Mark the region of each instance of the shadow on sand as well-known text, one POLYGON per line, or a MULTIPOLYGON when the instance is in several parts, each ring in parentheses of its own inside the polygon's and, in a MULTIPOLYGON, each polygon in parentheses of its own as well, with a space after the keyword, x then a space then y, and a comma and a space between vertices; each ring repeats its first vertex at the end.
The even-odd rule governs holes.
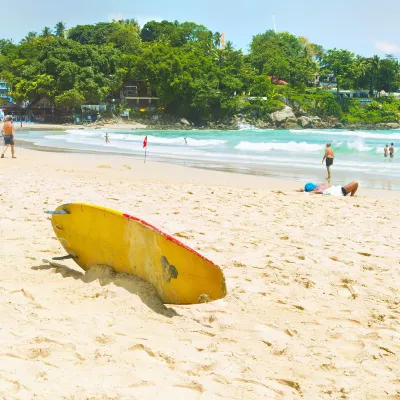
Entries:
POLYGON ((176 311, 171 308, 166 307, 161 301, 153 285, 135 276, 123 273, 117 273, 107 266, 96 266, 85 272, 80 272, 63 265, 45 260, 43 260, 44 264, 39 266, 35 266, 30 269, 42 271, 45 270, 52 270, 66 278, 72 278, 76 280, 80 280, 85 283, 90 283, 98 280, 101 286, 106 286, 112 283, 116 286, 123 288, 132 294, 139 296, 143 303, 153 311, 156 313, 166 317, 171 318, 179 315, 176 311))

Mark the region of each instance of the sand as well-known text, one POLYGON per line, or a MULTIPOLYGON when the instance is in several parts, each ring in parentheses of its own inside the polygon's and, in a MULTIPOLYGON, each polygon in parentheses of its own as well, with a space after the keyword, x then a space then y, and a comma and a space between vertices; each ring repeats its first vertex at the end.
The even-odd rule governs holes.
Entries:
POLYGON ((148 126, 137 122, 126 123, 122 122, 114 124, 97 122, 89 124, 55 124, 27 123, 23 123, 22 128, 17 121, 14 125, 17 135, 19 131, 58 131, 56 130, 62 131, 76 129, 112 129, 127 130, 144 129, 148 126))
POLYGON ((18 160, 5 159, 0 161, 0 269, 0 326, 1 332, 0 399, 274 399, 400 399, 400 283, 399 192, 374 192, 360 189, 359 196, 350 199, 295 193, 296 183, 265 178, 194 169, 152 162, 145 164, 125 157, 39 152, 17 148, 18 160), (151 285, 134 277, 119 276, 106 269, 97 269, 84 273, 72 260, 50 265, 43 261, 65 254, 55 237, 48 216, 42 212, 72 201, 90 202, 121 210, 139 216, 178 238, 220 265, 227 279, 228 296, 213 303, 188 306, 162 305, 151 285))

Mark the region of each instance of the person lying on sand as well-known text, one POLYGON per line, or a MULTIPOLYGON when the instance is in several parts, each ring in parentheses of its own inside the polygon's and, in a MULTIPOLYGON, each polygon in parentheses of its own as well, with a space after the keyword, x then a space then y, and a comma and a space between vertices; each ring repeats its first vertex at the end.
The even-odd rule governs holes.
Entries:
POLYGON ((307 192, 316 194, 320 194, 338 196, 346 196, 350 193, 350 196, 354 196, 357 190, 359 185, 357 181, 354 181, 344 186, 333 186, 329 184, 320 184, 318 185, 311 182, 308 183, 302 188, 296 191, 301 192, 307 192))

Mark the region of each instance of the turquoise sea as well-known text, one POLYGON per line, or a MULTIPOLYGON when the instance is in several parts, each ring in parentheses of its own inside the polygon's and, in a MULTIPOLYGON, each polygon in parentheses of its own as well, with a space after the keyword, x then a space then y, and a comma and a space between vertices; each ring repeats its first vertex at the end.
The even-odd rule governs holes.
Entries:
POLYGON ((314 130, 264 130, 243 126, 237 131, 192 130, 188 131, 153 131, 145 130, 123 131, 104 129, 69 130, 65 132, 45 132, 35 131, 18 133, 19 138, 42 146, 74 150, 85 150, 102 152, 119 153, 124 156, 144 157, 143 138, 148 135, 147 156, 149 160, 163 161, 204 168, 294 179, 301 181, 323 181, 326 176, 326 169, 321 163, 326 143, 331 142, 335 152, 335 163, 332 169, 333 183, 340 183, 357 179, 365 187, 400 190, 400 162, 397 152, 394 159, 384 158, 383 149, 386 144, 400 145, 400 130, 382 131, 314 130), (105 143, 105 133, 109 133, 110 143, 105 143))

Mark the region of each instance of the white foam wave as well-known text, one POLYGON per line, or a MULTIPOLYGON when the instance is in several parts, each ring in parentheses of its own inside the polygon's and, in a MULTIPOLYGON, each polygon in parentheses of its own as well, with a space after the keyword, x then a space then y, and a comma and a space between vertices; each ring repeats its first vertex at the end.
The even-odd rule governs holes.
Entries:
POLYGON ((235 148, 239 150, 258 151, 258 152, 267 151, 273 151, 275 150, 293 152, 316 152, 321 151, 324 147, 324 145, 318 144, 310 144, 306 142, 299 142, 301 143, 291 141, 286 143, 264 142, 259 143, 247 142, 240 142, 235 148))
POLYGON ((361 138, 358 140, 356 140, 348 142, 346 146, 347 146, 348 149, 360 152, 364 152, 373 150, 374 148, 375 147, 366 146, 363 140, 361 138))
MULTIPOLYGON (((240 124, 238 124, 238 128, 240 131, 249 130, 260 130, 260 129, 250 124, 244 123, 240 124)), ((263 129, 263 131, 266 130, 268 129, 263 129)))
MULTIPOLYGON (((182 137, 168 138, 157 136, 147 135, 147 140, 150 147, 151 144, 164 145, 178 145, 194 147, 222 146, 227 142, 226 140, 210 139, 196 139, 189 137, 182 137)), ((133 134, 121 133, 107 132, 111 143, 116 141, 121 142, 133 142, 142 143, 145 135, 143 132, 141 135, 133 134)), ((86 137, 97 138, 103 140, 106 132, 102 131, 80 130, 67 130, 66 132, 78 141, 78 138, 86 137)), ((56 134, 55 136, 52 138, 56 138, 56 134)))
POLYGON ((300 133, 321 134, 335 136, 340 136, 357 137, 367 139, 378 139, 385 140, 389 142, 392 140, 400 140, 400 133, 380 133, 359 131, 337 130, 321 130, 305 129, 303 130, 290 130, 291 133, 295 133, 299 134, 300 133))

